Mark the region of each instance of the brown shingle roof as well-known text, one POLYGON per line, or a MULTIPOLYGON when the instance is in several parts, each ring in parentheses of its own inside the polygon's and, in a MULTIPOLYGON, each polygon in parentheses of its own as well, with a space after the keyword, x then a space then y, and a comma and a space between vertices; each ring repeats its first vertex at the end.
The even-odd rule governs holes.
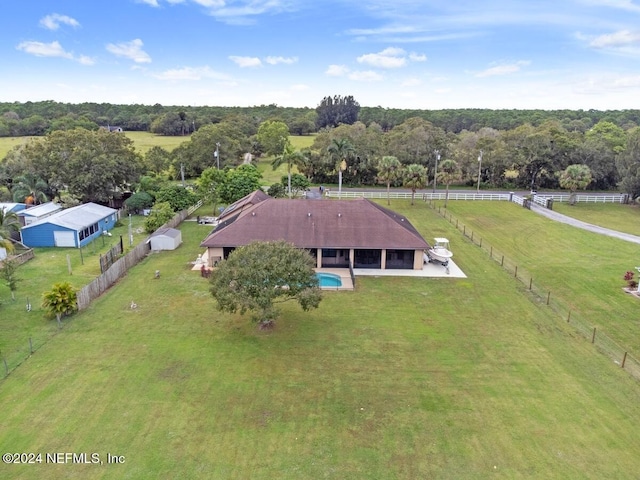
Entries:
POLYGON ((218 228, 201 243, 202 247, 233 247, 247 244, 253 241, 266 241, 285 240, 300 248, 422 249, 429 248, 427 243, 405 217, 365 199, 349 200, 305 200, 273 199, 269 197, 245 210, 242 215, 218 228))

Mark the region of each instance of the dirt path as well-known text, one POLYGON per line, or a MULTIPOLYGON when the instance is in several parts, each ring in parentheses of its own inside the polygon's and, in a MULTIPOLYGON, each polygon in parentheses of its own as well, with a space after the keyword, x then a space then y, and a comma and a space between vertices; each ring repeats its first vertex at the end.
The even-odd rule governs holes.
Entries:
POLYGON ((625 233, 609 229, 581 221, 573 218, 553 211, 538 205, 532 203, 531 210, 537 213, 559 222, 596 233, 616 238, 633 243, 640 244, 640 237, 635 235, 625 233))

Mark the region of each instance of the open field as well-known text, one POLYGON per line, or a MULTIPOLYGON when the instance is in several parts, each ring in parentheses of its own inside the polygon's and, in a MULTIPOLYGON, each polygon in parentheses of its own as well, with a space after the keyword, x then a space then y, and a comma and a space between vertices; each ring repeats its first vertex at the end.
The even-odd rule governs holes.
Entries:
POLYGON ((306 148, 311 147, 315 140, 316 134, 303 136, 291 135, 289 139, 292 145, 298 150, 306 148))
MULTIPOLYGON (((285 307, 274 332, 260 332, 244 317, 217 313, 204 280, 186 265, 202 250, 197 246, 210 229, 188 221, 182 225, 184 244, 175 251, 151 255, 86 311, 74 317, 61 332, 0 384, 0 450, 12 452, 98 452, 104 465, 46 465, 15 465, 3 469, 10 478, 216 478, 235 479, 396 478, 636 478, 640 463, 636 447, 640 439, 640 387, 629 375, 599 354, 544 307, 531 300, 518 283, 426 205, 395 201, 391 208, 407 214, 425 237, 448 236, 467 279, 360 278, 357 292, 328 292, 319 309, 305 314, 293 305, 285 307), (107 454, 125 456, 125 464, 106 465, 107 454), (155 269, 162 272, 160 280, 153 279, 155 269), (133 299, 139 308, 128 308, 133 299)), ((593 238, 581 239, 520 208, 509 209, 505 203, 452 202, 450 206, 490 232, 511 217, 519 228, 505 229, 502 242, 517 252, 520 244, 533 235, 549 240, 569 236, 586 256, 593 238)), ((580 264, 570 279, 587 289, 580 264)), ((553 259, 566 244, 551 244, 553 259)), ((528 257, 532 264, 544 263, 534 254, 528 257)))
POLYGON ((7 154, 7 153, 15 147, 23 144, 27 142, 33 138, 39 138, 37 137, 26 137, 0 137, 0 162, 7 154))
POLYGON ((143 154, 144 154, 150 149, 155 146, 159 146, 170 152, 184 142, 189 141, 190 137, 188 136, 166 136, 158 135, 148 132, 138 132, 128 131, 124 134, 133 141, 135 146, 136 150, 143 154))
MULTIPOLYGON (((463 222, 468 232, 473 231, 476 239, 481 238, 486 248, 491 245, 519 267, 519 275, 523 278, 531 277, 536 284, 542 287, 571 310, 573 316, 586 320, 588 324, 604 332, 636 357, 640 359, 640 320, 637 315, 640 300, 623 292, 622 287, 626 286, 623 277, 626 271, 633 270, 638 263, 636 244, 589 232, 552 221, 514 204, 495 206, 487 202, 472 202, 456 201, 449 203, 448 211, 463 222)), ((615 205, 620 209, 632 213, 625 205, 615 205)))
POLYGON ((553 206, 554 211, 596 225, 635 235, 640 235, 640 207, 637 205, 623 205, 611 203, 578 203, 572 207, 566 203, 555 202, 553 206))

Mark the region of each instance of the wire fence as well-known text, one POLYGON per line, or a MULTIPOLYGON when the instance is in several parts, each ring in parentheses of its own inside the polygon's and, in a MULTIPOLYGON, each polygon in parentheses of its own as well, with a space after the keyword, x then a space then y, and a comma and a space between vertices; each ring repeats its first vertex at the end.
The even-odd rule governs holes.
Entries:
POLYGON ((620 345, 616 342, 601 329, 595 326, 587 319, 573 311, 569 302, 565 299, 557 297, 548 289, 534 281, 532 275, 525 268, 507 257, 495 247, 483 241, 482 237, 476 234, 468 227, 447 210, 436 206, 430 202, 426 203, 452 225, 476 246, 482 250, 494 261, 510 274, 526 288, 539 304, 545 305, 551 309, 559 321, 565 322, 589 342, 593 344, 596 349, 626 371, 636 379, 640 381, 640 361, 629 353, 628 349, 620 345))
MULTIPOLYGON (((77 292, 77 302, 79 311, 86 309, 93 300, 97 298, 126 274, 128 270, 134 266, 147 255, 150 250, 150 246, 146 238, 133 249, 113 263, 107 270, 77 292)), ((0 377, 6 377, 62 330, 58 327, 56 322, 49 322, 47 327, 39 329, 34 329, 30 336, 11 346, 11 349, 0 350, 0 372, 4 372, 0 377)), ((160 228, 177 227, 181 222, 202 205, 202 201, 195 206, 180 212, 160 228)), ((27 310, 35 314, 45 315, 47 312, 39 305, 31 304, 29 297, 18 297, 15 302, 21 302, 27 310)), ((82 248, 88 249, 95 248, 90 245, 82 248)))

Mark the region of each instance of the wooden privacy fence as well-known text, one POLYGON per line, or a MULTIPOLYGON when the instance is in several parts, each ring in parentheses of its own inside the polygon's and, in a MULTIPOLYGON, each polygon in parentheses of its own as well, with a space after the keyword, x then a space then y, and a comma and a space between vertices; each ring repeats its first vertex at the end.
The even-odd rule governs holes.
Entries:
POLYGON ((78 309, 81 311, 87 308, 93 299, 97 298, 126 274, 129 269, 135 265, 149 253, 150 249, 150 244, 145 240, 117 261, 102 274, 77 292, 77 299, 78 309))
MULTIPOLYGON (((101 295, 127 273, 127 271, 141 261, 150 251, 150 244, 147 238, 121 258, 117 260, 98 277, 77 292, 77 303, 79 312, 86 309, 92 301, 101 295)), ((183 210, 177 214, 160 228, 175 228, 191 213, 201 206, 202 202, 199 203, 187 210, 183 210)))

